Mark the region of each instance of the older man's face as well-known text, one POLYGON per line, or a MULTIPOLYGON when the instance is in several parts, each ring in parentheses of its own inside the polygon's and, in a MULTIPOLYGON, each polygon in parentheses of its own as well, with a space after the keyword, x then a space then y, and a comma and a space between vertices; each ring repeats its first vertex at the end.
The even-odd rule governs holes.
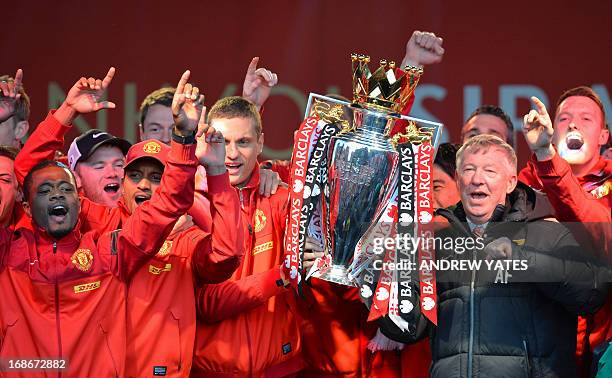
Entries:
POLYGON ((502 148, 494 147, 489 148, 471 149, 464 151, 462 160, 457 168, 459 190, 462 203, 469 220, 477 224, 481 224, 489 221, 497 205, 505 203, 506 195, 515 189, 517 181, 516 167, 513 167, 502 148))

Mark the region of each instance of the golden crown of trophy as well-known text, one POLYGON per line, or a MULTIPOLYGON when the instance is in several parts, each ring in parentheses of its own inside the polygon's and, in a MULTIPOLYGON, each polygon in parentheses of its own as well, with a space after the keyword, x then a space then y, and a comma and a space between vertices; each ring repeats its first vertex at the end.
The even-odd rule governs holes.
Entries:
POLYGON ((381 60, 378 69, 372 74, 369 68, 370 57, 365 55, 351 54, 353 77, 353 102, 384 112, 390 111, 398 113, 403 110, 414 91, 423 72, 423 68, 409 67, 405 70, 397 69, 394 61, 388 62, 385 60, 381 60))

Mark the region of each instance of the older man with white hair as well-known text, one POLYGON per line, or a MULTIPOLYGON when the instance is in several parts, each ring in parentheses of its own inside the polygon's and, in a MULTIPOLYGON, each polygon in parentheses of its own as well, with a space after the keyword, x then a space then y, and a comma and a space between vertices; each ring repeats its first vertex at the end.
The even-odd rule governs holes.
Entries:
POLYGON ((490 377, 494 376, 565 377, 577 376, 574 358, 577 315, 595 312, 605 299, 605 288, 600 283, 601 277, 609 272, 585 259, 584 254, 568 229, 550 218, 551 210, 545 197, 517 181, 516 155, 512 147, 496 136, 480 135, 469 139, 457 153, 457 178, 461 201, 457 206, 437 211, 449 221, 449 226, 436 233, 436 238, 452 238, 454 248, 436 243, 436 260, 468 260, 473 264, 456 264, 461 270, 438 272, 438 324, 435 328, 420 314, 418 306, 403 318, 413 325, 404 333, 388 322, 381 326, 384 334, 399 341, 413 342, 424 336, 427 329, 431 329, 432 351, 432 365, 430 371, 431 377, 490 377), (458 248, 468 239, 476 240, 474 248, 458 248))

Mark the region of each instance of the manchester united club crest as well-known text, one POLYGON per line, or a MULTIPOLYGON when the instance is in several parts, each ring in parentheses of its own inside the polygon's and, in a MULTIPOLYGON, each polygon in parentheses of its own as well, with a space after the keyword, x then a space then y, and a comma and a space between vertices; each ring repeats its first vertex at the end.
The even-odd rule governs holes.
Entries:
POLYGON ((173 243, 174 242, 170 240, 166 240, 163 244, 159 251, 158 250, 157 256, 162 257, 168 255, 171 249, 173 243))
POLYGON ((71 258, 71 262, 75 265, 76 268, 82 271, 87 271, 91 268, 93 260, 93 256, 89 249, 77 249, 73 254, 71 258))
POLYGON ((600 199, 608 195, 612 192, 612 180, 607 180, 603 185, 599 186, 593 190, 592 189, 591 193, 596 199, 600 199))
POLYGON ((264 229, 267 219, 263 211, 259 209, 256 209, 254 216, 254 225, 255 232, 259 232, 264 229))
POLYGON ((161 145, 158 143, 154 141, 152 141, 147 143, 143 146, 143 150, 145 153, 152 154, 156 154, 160 152, 161 150, 161 145))

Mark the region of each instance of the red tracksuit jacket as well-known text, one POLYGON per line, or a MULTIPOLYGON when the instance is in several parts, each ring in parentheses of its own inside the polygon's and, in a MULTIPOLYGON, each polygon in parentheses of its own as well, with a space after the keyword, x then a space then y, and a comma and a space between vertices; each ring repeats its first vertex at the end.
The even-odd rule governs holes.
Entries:
POLYGON ((64 358, 68 360, 68 370, 59 374, 53 371, 34 372, 22 371, 15 374, 20 376, 115 377, 124 375, 126 348, 126 294, 127 284, 134 273, 156 254, 179 217, 191 207, 193 200, 194 177, 197 164, 194 145, 185 146, 174 144, 159 188, 148 203, 143 204, 123 225, 123 229, 101 235, 95 231, 81 235, 78 227, 70 234, 56 241, 38 228, 17 230, 14 234, 4 228, 0 233, 0 295, 2 299, 0 310, 1 344, 0 358, 64 358))
MULTIPOLYGON (((596 199, 591 193, 595 186, 612 181, 612 161, 601 158, 591 173, 581 177, 574 177, 569 164, 556 153, 552 160, 540 162, 533 158, 519 174, 519 180, 533 187, 544 191, 554 208, 557 219, 562 222, 581 222, 584 227, 575 236, 580 243, 593 246, 595 251, 600 252, 602 258, 612 261, 612 225, 611 221, 612 193, 596 199)), ((587 320, 579 317, 577 348, 577 355, 581 357, 585 349, 586 337, 588 327, 590 351, 604 340, 612 338, 612 292, 609 292, 606 302, 602 308, 597 312, 587 326, 587 320)))
POLYGON ((191 368, 196 328, 196 304, 194 294, 197 284, 222 282, 229 278, 239 265, 244 251, 242 234, 240 228, 240 213, 237 193, 229 183, 228 173, 218 176, 208 176, 208 195, 212 217, 211 234, 203 232, 196 225, 168 238, 162 248, 153 259, 136 273, 130 284, 128 295, 128 341, 126 377, 151 377, 155 371, 166 373, 165 377, 188 377, 191 368))
POLYGON ((247 252, 241 265, 228 282, 212 285, 203 285, 197 295, 198 319, 192 377, 239 377, 255 376, 278 377, 293 374, 302 368, 300 335, 295 313, 294 292, 283 287, 279 269, 283 256, 283 237, 286 223, 287 203, 287 189, 279 188, 277 193, 268 198, 259 195, 259 167, 256 166, 248 183, 244 188, 238 190, 241 202, 242 220, 245 238, 243 247, 247 252))
MULTIPOLYGON (((191 227, 186 230, 174 230, 164 243, 161 249, 149 263, 137 271, 129 286, 127 305, 128 309, 128 334, 126 376, 131 377, 153 376, 154 371, 169 377, 183 377, 189 375, 195 336, 195 321, 196 315, 194 291, 198 284, 221 282, 229 278, 239 265, 244 253, 238 197, 226 174, 207 177, 207 192, 199 194, 200 204, 205 203, 205 208, 200 208, 197 213, 190 210, 198 218, 197 225, 204 224, 205 232, 199 227, 191 227)), ((51 112, 32 134, 17 159, 16 172, 18 179, 23 180, 29 169, 42 160, 52 158, 56 149, 62 148, 64 136, 71 126, 60 125, 51 112)), ((95 231, 101 233, 119 228, 130 218, 130 212, 121 198, 117 208, 109 208, 81 197, 81 231, 95 231)))

